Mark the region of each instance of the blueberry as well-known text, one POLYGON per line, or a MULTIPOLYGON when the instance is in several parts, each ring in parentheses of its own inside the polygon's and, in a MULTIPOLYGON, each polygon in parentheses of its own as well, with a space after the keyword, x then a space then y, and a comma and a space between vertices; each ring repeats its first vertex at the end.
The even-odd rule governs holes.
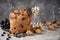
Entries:
POLYGON ((25 32, 23 35, 27 35, 25 32))
POLYGON ((4 36, 4 34, 1 34, 1 36, 4 36))
POLYGON ((19 32, 15 32, 16 35, 19 35, 19 32))
POLYGON ((3 34, 6 34, 4 31, 3 34))
POLYGON ((5 23, 8 25, 9 25, 9 22, 5 23))
POLYGON ((9 38, 6 38, 6 40, 9 40, 9 38))
POLYGON ((8 25, 10 25, 10 22, 8 22, 8 25))
POLYGON ((0 26, 3 27, 3 25, 0 26))
POLYGON ((9 32, 9 29, 5 29, 3 30, 9 32))
POLYGON ((12 38, 11 37, 8 33, 8 36, 7 34, 8 38, 12 38))
POLYGON ((2 20, 0 24, 3 25, 4 24, 4 20, 3 22, 2 20))
POLYGON ((21 36, 24 37, 25 37, 25 35, 21 36))
POLYGON ((6 17, 5 21, 8 22, 9 21, 6 17))
POLYGON ((8 38, 11 38, 11 36, 8 36, 8 38))
POLYGON ((1 24, 1 29, 3 29, 5 31, 7 31, 5 30, 10 28, 10 23, 8 19, 6 18, 4 22, 3 20, 0 24, 1 24))
POLYGON ((27 36, 26 35, 25 32, 22 36, 23 37, 27 36))
POLYGON ((4 29, 2 26, 1 29, 4 29))
POLYGON ((22 36, 20 35, 16 35, 17 38, 20 38, 22 36))

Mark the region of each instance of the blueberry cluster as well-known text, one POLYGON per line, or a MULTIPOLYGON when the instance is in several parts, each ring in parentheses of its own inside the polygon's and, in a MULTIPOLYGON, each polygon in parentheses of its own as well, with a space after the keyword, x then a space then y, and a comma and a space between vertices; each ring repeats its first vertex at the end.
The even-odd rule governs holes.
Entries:
POLYGON ((25 33, 22 35, 21 36, 19 32, 14 32, 16 33, 12 33, 15 34, 17 38, 25 37, 26 35, 26 33, 25 33))
MULTIPOLYGON (((25 33, 22 35, 21 36, 18 32, 16 32, 12 34, 15 34, 17 38, 26 37, 26 33, 25 33)), ((7 36, 6 40, 10 40, 11 38, 12 37, 8 34, 7 33, 8 38, 7 36)), ((0 35, 2 36, 5 36, 6 32, 4 32, 0 35)))
MULTIPOLYGON (((5 31, 9 31, 7 32, 11 33, 9 29, 10 29, 10 23, 8 19, 6 18, 5 20, 1 21, 0 25, 2 26, 0 26, 1 28, 2 29, 5 31)), ((15 34, 17 38, 25 37, 26 35, 26 33, 25 33, 22 35, 21 36, 19 32, 14 32, 16 33, 12 33, 15 34)), ((7 33, 8 38, 7 36, 6 40, 10 40, 11 36, 8 34, 7 33)), ((4 31, 1 35, 1 36, 5 36, 6 33, 4 31)))
MULTIPOLYGON (((12 37, 8 35, 6 36, 9 36, 5 39, 8 40, 12 37)), ((0 35, 2 36, 5 36, 6 32, 4 32, 0 35)))
POLYGON ((0 26, 1 24, 1 29, 5 30, 3 31, 8 31, 10 27, 9 28, 10 25, 9 20, 6 18, 5 20, 1 21, 0 26))

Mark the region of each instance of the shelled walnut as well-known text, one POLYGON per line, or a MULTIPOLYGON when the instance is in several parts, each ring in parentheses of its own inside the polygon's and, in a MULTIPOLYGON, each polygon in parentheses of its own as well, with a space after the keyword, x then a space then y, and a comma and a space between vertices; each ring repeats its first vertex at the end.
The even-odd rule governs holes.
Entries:
POLYGON ((47 26, 49 30, 55 30, 57 26, 57 25, 52 23, 51 21, 47 21, 46 23, 46 27, 47 26))
POLYGON ((39 29, 37 29, 36 28, 35 33, 39 34, 43 32, 39 29))
POLYGON ((52 24, 52 22, 51 21, 47 21, 46 24, 48 26, 52 24))
POLYGON ((33 33, 31 30, 27 30, 26 33, 29 37, 30 36, 34 34, 33 33))
POLYGON ((56 23, 59 27, 60 25, 60 21, 57 21, 56 23))
POLYGON ((50 30, 55 30, 56 29, 54 25, 51 25, 47 28, 50 30))
POLYGON ((35 25, 33 25, 31 29, 33 33, 39 33, 37 34, 42 33, 43 29, 43 27, 42 23, 38 23, 35 25))

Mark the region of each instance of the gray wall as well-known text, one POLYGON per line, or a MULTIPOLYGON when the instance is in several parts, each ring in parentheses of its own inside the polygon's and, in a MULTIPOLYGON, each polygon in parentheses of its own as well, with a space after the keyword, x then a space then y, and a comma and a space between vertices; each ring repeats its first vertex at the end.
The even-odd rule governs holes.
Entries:
MULTIPOLYGON (((8 18, 8 16, 11 10, 14 10, 14 9, 19 9, 20 7, 21 9, 27 9, 30 10, 31 7, 36 5, 36 6, 39 6, 40 7, 40 12, 39 12, 39 15, 38 15, 39 17, 37 18, 37 20, 39 22, 39 21, 54 21, 54 20, 60 20, 60 0, 0 0, 0 21, 5 19, 5 18, 8 18)), ((33 17, 33 16, 32 17, 33 17)), ((32 18, 33 19, 33 18, 32 18)))

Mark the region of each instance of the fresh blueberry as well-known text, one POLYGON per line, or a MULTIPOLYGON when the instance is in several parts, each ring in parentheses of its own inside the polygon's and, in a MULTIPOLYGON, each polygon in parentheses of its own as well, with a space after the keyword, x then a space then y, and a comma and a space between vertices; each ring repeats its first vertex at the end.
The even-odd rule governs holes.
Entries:
POLYGON ((18 33, 20 32, 15 32, 17 38, 20 38, 22 36, 18 33))
POLYGON ((9 29, 9 26, 7 25, 4 27, 7 29, 9 29))
POLYGON ((3 34, 6 34, 4 31, 3 34))
POLYGON ((8 38, 11 38, 11 36, 8 36, 8 38))
POLYGON ((10 23, 8 19, 6 17, 5 21, 1 21, 0 25, 1 23, 1 30, 2 28, 5 32, 7 28, 8 30, 10 27, 10 23))
POLYGON ((9 25, 9 22, 5 23, 8 25, 9 25))
POLYGON ((26 35, 26 33, 25 33, 21 36, 25 37, 26 35))
POLYGON ((9 40, 9 38, 6 38, 6 40, 9 40))
POLYGON ((19 35, 19 32, 15 32, 16 35, 19 35))
POLYGON ((3 22, 2 20, 0 24, 3 25, 4 24, 4 20, 3 22))
POLYGON ((3 27, 3 25, 0 26, 3 27))
POLYGON ((6 17, 5 21, 8 22, 9 21, 6 17))
POLYGON ((25 32, 23 35, 27 35, 25 32))
POLYGON ((24 37, 25 37, 25 35, 21 36, 24 37))
POLYGON ((8 25, 10 25, 10 22, 8 22, 8 25))
POLYGON ((8 29, 3 30, 9 32, 9 29, 8 29))
POLYGON ((4 29, 2 26, 1 29, 4 29))
POLYGON ((22 35, 22 37, 25 37, 27 35, 22 35))
POLYGON ((16 35, 17 38, 20 38, 22 36, 20 35, 16 35))
POLYGON ((1 34, 1 36, 4 36, 4 34, 1 34))
POLYGON ((8 36, 7 34, 8 38, 12 38, 11 37, 8 33, 8 36))

